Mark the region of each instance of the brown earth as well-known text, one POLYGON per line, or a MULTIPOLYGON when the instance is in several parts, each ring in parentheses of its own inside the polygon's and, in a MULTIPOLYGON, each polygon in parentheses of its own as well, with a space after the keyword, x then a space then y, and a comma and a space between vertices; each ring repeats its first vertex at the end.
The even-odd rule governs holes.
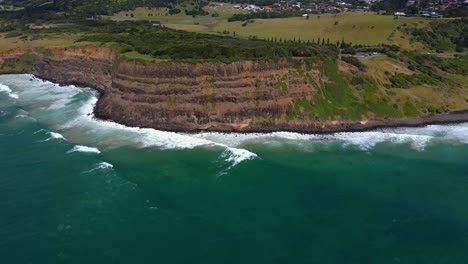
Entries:
MULTIPOLYGON (((82 47, 49 49, 44 52, 33 52, 34 62, 29 72, 41 78, 64 84, 74 84, 96 88, 101 95, 95 108, 96 117, 115 121, 129 126, 148 127, 164 130, 177 131, 229 131, 250 132, 293 131, 311 133, 326 133, 340 131, 357 131, 392 126, 414 126, 430 123, 468 121, 468 111, 431 116, 396 119, 380 119, 371 113, 360 122, 339 119, 329 120, 307 119, 287 121, 287 109, 294 99, 313 97, 321 83, 328 80, 317 70, 288 61, 240 61, 227 64, 222 62, 187 63, 177 62, 143 62, 130 61, 119 58, 111 48, 90 46, 82 47)), ((0 66, 4 60, 18 58, 29 51, 17 49, 0 54, 0 66)), ((348 66, 340 64, 341 68, 348 66)))

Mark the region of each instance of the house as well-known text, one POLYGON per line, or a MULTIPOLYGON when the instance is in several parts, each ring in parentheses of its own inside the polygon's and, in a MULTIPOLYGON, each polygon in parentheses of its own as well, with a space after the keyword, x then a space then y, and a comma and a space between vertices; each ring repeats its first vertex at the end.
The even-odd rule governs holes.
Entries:
POLYGON ((405 16, 407 15, 403 12, 396 12, 395 11, 394 16, 405 16))
POLYGON ((431 12, 430 17, 431 18, 435 19, 439 18, 443 18, 443 15, 440 14, 435 12, 431 12))

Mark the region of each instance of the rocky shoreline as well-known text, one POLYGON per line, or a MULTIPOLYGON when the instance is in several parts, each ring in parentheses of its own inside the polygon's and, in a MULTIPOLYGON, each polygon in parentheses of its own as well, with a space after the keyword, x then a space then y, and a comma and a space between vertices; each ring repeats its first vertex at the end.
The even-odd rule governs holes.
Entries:
MULTIPOLYGON (((358 121, 343 120, 339 118, 332 120, 315 120, 308 118, 296 120, 289 120, 285 118, 286 111, 293 101, 299 98, 312 98, 316 93, 318 84, 293 71, 294 67, 287 61, 274 62, 266 61, 245 61, 228 64, 215 62, 194 64, 186 63, 142 63, 120 60, 112 49, 92 46, 63 49, 51 49, 47 55, 36 54, 36 59, 30 70, 14 71, 8 73, 29 73, 39 78, 63 85, 73 85, 92 88, 98 91, 99 97, 94 109, 94 116, 99 119, 111 121, 132 127, 151 128, 168 131, 191 133, 207 131, 229 133, 266 133, 280 131, 314 134, 367 131, 384 128, 425 126, 431 124, 443 124, 468 122, 468 109, 427 116, 382 119, 369 112, 358 121), (278 91, 278 83, 287 83, 287 92, 278 91), (274 120, 254 118, 260 116, 279 116, 274 120), (259 85, 259 79, 264 82, 259 85)), ((0 63, 6 59, 17 58, 27 51, 16 51, 0 54, 0 63)), ((317 70, 309 69, 307 73, 310 78, 322 82, 325 77, 317 70)))
MULTIPOLYGON (((193 133, 208 132, 237 133, 241 134, 246 133, 261 133, 284 132, 291 132, 305 134, 329 134, 347 132, 359 132, 374 131, 379 129, 400 128, 422 127, 430 125, 457 124, 468 122, 468 109, 428 116, 413 117, 409 117, 397 119, 388 119, 383 121, 363 124, 359 122, 355 122, 320 128, 316 127, 307 127, 291 129, 288 127, 277 127, 269 126, 259 127, 254 129, 250 128, 242 130, 233 130, 201 129, 195 130, 171 129, 170 126, 166 127, 148 127, 135 125, 131 123, 120 122, 112 117, 102 116, 98 108, 99 101, 103 93, 102 89, 78 82, 74 81, 60 82, 56 80, 34 75, 37 78, 55 83, 61 86, 72 85, 83 88, 91 88, 97 92, 98 96, 97 104, 93 108, 93 116, 100 120, 114 122, 130 127, 149 128, 167 131, 192 134, 193 133)), ((20 74, 25 72, 2 73, 5 74, 20 74)))

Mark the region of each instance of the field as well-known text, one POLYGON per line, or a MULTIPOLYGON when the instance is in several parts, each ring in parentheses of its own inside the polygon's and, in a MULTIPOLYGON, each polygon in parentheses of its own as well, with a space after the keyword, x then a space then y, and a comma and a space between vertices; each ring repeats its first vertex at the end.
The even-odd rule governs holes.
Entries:
POLYGON ((192 5, 180 5, 176 7, 183 11, 179 14, 169 15, 167 8, 138 8, 134 10, 120 12, 112 16, 105 17, 105 18, 118 21, 127 20, 142 20, 159 21, 166 26, 177 29, 199 32, 213 32, 213 28, 220 22, 227 22, 227 19, 234 14, 245 13, 247 11, 233 9, 233 4, 224 3, 222 7, 207 7, 203 8, 210 14, 206 16, 198 16, 194 17, 185 15, 184 9, 191 9, 192 5), (216 13, 218 16, 213 17, 212 14, 216 13))
POLYGON ((351 42, 354 44, 364 44, 373 45, 381 43, 388 43, 391 36, 397 29, 397 27, 405 23, 416 26, 420 24, 425 24, 427 20, 419 18, 405 18, 395 19, 391 16, 384 16, 371 13, 357 12, 348 12, 339 14, 314 15, 307 19, 303 17, 284 18, 276 19, 255 19, 253 23, 247 23, 246 26, 242 26, 242 22, 222 22, 217 24, 213 29, 215 31, 221 31, 226 30, 237 34, 243 36, 255 35, 261 38, 269 38, 276 37, 290 40, 295 39, 300 39, 304 41, 310 41, 324 38, 334 42, 339 41, 344 38, 346 42, 351 42))
MULTIPOLYGON (((30 36, 24 36, 26 35, 18 36, 9 36, 5 33, 0 33, 0 52, 2 52, 13 49, 18 48, 25 48, 48 47, 60 47, 71 46, 76 45, 75 40, 79 37, 76 35, 61 34, 42 36, 38 38, 34 38, 30 36)), ((81 42, 80 45, 84 45, 81 42)))
MULTIPOLYGON (((234 32, 239 36, 243 37, 256 36, 260 38, 272 38, 292 40, 314 41, 325 38, 333 42, 340 41, 344 38, 346 42, 357 44, 375 45, 381 43, 393 43, 409 49, 413 46, 403 34, 396 29, 403 25, 419 27, 427 24, 429 20, 421 18, 412 17, 395 19, 391 16, 378 15, 370 12, 350 12, 338 14, 313 15, 307 19, 303 17, 299 17, 272 19, 254 19, 250 23, 238 22, 228 22, 227 18, 235 13, 246 12, 233 9, 231 4, 225 4, 222 8, 205 8, 211 15, 194 17, 185 15, 183 11, 179 14, 167 15, 167 8, 150 9, 146 8, 139 8, 135 10, 120 13, 108 18, 115 20, 152 20, 159 21, 166 26, 177 29, 200 32, 220 34, 223 32, 231 34, 234 32), (211 14, 216 12, 220 17, 212 17, 211 14)), ((182 11, 185 7, 179 7, 182 11)))
POLYGON ((409 70, 405 64, 386 56, 376 56, 374 57, 363 58, 359 59, 368 67, 367 75, 374 79, 377 83, 382 97, 387 99, 392 104, 396 104, 403 108, 409 102, 413 105, 415 110, 424 113, 429 107, 438 108, 445 107, 449 109, 461 109, 465 107, 468 96, 468 88, 467 84, 468 78, 462 75, 448 74, 442 75, 458 83, 452 87, 448 85, 440 85, 436 86, 420 85, 405 89, 388 89, 384 88, 385 84, 389 83, 387 74, 401 73, 410 75, 416 72, 409 70))

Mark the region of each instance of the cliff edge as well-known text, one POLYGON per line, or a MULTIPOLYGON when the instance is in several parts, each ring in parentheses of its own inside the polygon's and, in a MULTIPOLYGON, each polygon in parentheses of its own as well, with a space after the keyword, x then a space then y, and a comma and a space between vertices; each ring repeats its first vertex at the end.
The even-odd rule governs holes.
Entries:
POLYGON ((229 131, 250 132, 293 131, 311 133, 324 133, 340 131, 357 131, 390 126, 415 126, 430 123, 468 121, 468 111, 458 111, 468 108, 468 103, 464 108, 454 109, 436 115, 423 113, 412 116, 406 116, 403 108, 381 97, 379 90, 366 91, 357 86, 347 85, 347 78, 341 77, 340 73, 351 76, 359 75, 358 70, 345 63, 337 64, 319 60, 250 60, 225 63, 216 61, 195 63, 158 61, 144 62, 127 60, 116 54, 112 48, 91 46, 56 48, 33 50, 14 50, 0 54, 0 62, 4 72, 19 73, 31 73, 41 78, 64 84, 75 84, 96 88, 101 95, 95 108, 95 115, 99 118, 112 120, 126 125, 174 131, 229 131))

